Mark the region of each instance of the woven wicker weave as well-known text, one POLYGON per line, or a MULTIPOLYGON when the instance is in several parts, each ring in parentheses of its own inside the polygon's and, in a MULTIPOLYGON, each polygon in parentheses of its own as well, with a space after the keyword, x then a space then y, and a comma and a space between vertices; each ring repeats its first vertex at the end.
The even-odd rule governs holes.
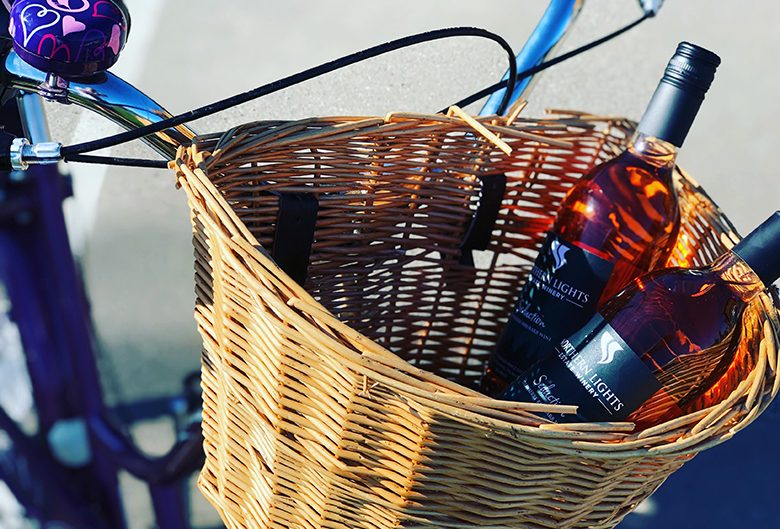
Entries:
MULTIPOLYGON (((724 441, 755 419, 778 391, 778 318, 770 296, 762 294, 745 315, 740 351, 734 365, 715 388, 725 398, 719 405, 638 433, 628 423, 567 426, 540 424, 535 406, 487 399, 473 390, 562 195, 589 167, 621 150, 632 124, 626 121, 571 113, 550 120, 481 121, 513 148, 508 156, 461 118, 393 114, 384 119, 342 118, 256 123, 197 139, 189 149, 181 149, 174 167, 192 210, 196 261, 197 299, 196 317, 203 340, 204 437, 207 458, 199 485, 230 528, 522 527, 527 528, 612 527, 698 451, 724 441), (268 191, 306 191, 318 195, 320 205, 308 276, 303 289, 282 272, 262 248, 272 248, 279 197, 268 191), (480 196, 479 175, 508 173, 506 196, 488 250, 477 253, 474 266, 460 263, 460 247, 480 196)), ((688 176, 676 174, 684 225, 671 264, 704 264, 739 240, 727 220, 688 176)))

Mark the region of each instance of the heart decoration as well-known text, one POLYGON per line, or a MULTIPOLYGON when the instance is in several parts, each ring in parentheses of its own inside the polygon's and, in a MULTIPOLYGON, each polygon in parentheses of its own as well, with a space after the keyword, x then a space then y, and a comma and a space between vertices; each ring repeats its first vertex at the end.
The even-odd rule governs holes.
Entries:
POLYGON ((90 0, 81 0, 81 5, 77 7, 71 7, 70 0, 47 0, 49 5, 54 8, 58 9, 60 11, 72 13, 82 12, 86 10, 90 7, 90 0))
POLYGON ((40 40, 38 48, 38 54, 43 57, 47 57, 51 59, 58 60, 65 62, 71 62, 71 51, 69 46, 64 43, 58 43, 57 38, 51 34, 47 34, 40 40), (50 47, 50 52, 47 54, 46 52, 47 42, 50 47))
POLYGON ((106 34, 102 31, 98 31, 90 28, 85 34, 81 40, 81 45, 76 56, 76 61, 86 62, 93 61, 101 61, 105 59, 105 51, 108 46, 106 34))
POLYGON ((84 23, 80 22, 70 15, 63 16, 63 36, 73 33, 83 32, 86 28, 86 26, 84 23))
POLYGON ((121 30, 120 26, 115 24, 112 29, 111 37, 107 46, 112 49, 114 53, 114 55, 118 55, 121 49, 121 30))
POLYGON ((122 14, 116 6, 110 2, 105 0, 98 0, 93 6, 93 17, 102 18, 107 18, 118 22, 122 20, 122 14))
POLYGON ((41 5, 31 4, 24 8, 20 14, 20 18, 22 22, 24 44, 25 48, 29 44, 31 39, 38 33, 56 25, 60 21, 61 17, 59 13, 53 9, 49 9, 41 5), (29 18, 25 16, 30 11, 39 10, 29 18))

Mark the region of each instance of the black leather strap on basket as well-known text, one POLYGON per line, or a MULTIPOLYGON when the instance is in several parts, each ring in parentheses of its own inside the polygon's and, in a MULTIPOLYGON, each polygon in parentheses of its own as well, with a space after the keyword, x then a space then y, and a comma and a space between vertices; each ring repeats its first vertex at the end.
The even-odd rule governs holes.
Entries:
POLYGON ((481 190, 478 204, 461 245, 461 254, 460 263, 469 266, 474 266, 472 250, 486 250, 499 213, 506 188, 507 179, 505 174, 480 175, 481 190))
POLYGON ((272 252, 272 257, 278 266, 302 287, 305 283, 307 276, 314 236, 319 205, 318 197, 311 193, 275 193, 279 198, 279 205, 276 229, 272 252))

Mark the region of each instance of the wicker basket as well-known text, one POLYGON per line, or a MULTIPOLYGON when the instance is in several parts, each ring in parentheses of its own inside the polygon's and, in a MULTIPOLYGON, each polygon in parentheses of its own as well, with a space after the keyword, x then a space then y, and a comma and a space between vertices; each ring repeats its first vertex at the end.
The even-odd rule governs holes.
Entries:
MULTIPOLYGON (((760 415, 778 390, 778 317, 771 296, 763 295, 746 312, 738 358, 712 391, 725 392, 721 404, 637 433, 629 423, 564 426, 545 424, 533 413, 539 406, 495 401, 473 390, 559 202, 568 187, 598 161, 619 152, 633 124, 625 120, 566 113, 546 120, 510 120, 393 114, 383 118, 336 118, 247 124, 220 135, 198 137, 189 149, 181 149, 174 165, 191 207, 196 259, 197 297, 196 317, 204 343, 202 369, 206 461, 199 485, 229 528, 345 528, 435 527, 611 528, 697 452, 729 438, 760 415), (276 236, 281 230, 309 264, 296 269, 298 283, 276 266, 271 254, 291 255, 276 236), (487 213, 492 175, 508 175, 501 207, 487 213), (305 210, 280 212, 285 199, 314 196, 315 216, 305 210), (478 216, 488 217, 490 240, 474 243, 472 231, 478 216)), ((671 264, 690 265, 706 263, 739 240, 727 220, 689 176, 676 174, 684 221, 671 264)))

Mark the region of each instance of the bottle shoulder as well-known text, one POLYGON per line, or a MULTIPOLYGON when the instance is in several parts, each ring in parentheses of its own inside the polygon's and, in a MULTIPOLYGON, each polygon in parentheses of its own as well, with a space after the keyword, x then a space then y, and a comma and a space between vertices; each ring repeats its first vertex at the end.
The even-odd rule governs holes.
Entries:
MULTIPOLYGON (((674 163, 660 164, 651 158, 643 157, 641 153, 628 149, 616 156, 597 165, 581 178, 574 187, 600 187, 606 193, 624 193, 626 187, 638 188, 646 194, 653 195, 660 193, 669 195, 673 190, 673 179, 674 163), (643 186, 654 184, 652 188, 644 189, 643 186)), ((627 196, 623 198, 631 198, 627 196)))
POLYGON ((737 321, 746 304, 731 284, 723 280, 717 272, 707 268, 691 269, 671 268, 653 272, 637 279, 601 308, 602 313, 629 343, 633 342, 642 351, 652 350, 656 343, 675 350, 677 355, 691 353, 690 343, 702 348, 710 346, 722 338, 737 321))
POLYGON ((758 290, 762 290, 763 286, 760 280, 749 266, 737 255, 732 252, 726 252, 707 266, 695 267, 668 267, 655 270, 637 278, 631 288, 648 295, 655 291, 664 292, 679 297, 681 301, 687 298, 694 301, 703 299, 733 297, 746 302, 754 296, 758 290))
POLYGON ((674 267, 669 267, 653 271, 638 278, 622 292, 621 296, 634 296, 643 300, 648 298, 665 297, 674 298, 676 303, 697 303, 711 301, 713 297, 719 299, 731 297, 738 297, 733 286, 729 282, 724 280, 719 272, 709 267, 690 268, 674 267))
MULTIPOLYGON (((641 260, 647 251, 654 253, 653 246, 667 247, 675 237, 679 224, 679 210, 676 193, 673 186, 671 169, 667 171, 645 164, 629 151, 625 151, 616 157, 596 167, 573 186, 564 198, 552 229, 566 240, 581 242, 591 248, 599 249, 614 258, 619 258, 631 262, 641 260)), ((657 265, 658 259, 653 257, 647 267, 641 266, 645 271, 657 265)))

